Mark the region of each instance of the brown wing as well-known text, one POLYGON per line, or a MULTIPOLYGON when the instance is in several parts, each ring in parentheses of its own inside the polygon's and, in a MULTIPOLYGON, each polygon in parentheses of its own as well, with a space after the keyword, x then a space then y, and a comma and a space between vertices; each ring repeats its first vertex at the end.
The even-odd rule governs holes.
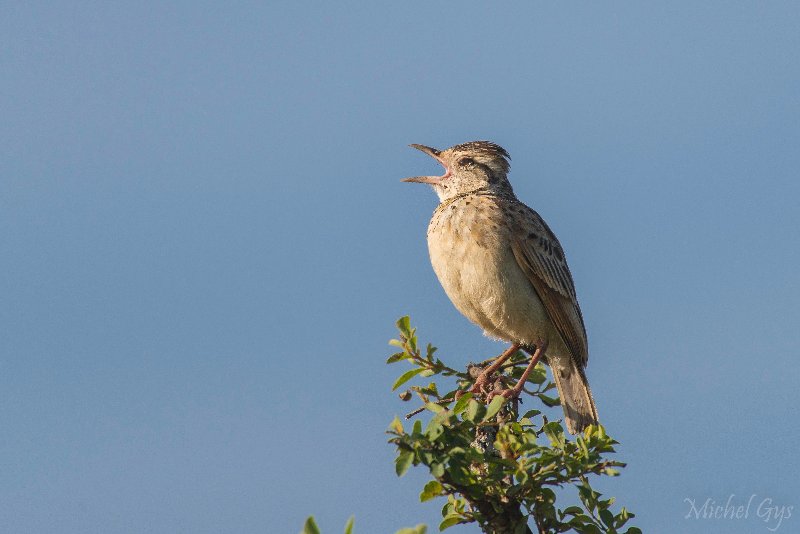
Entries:
POLYGON ((525 273, 543 302, 549 316, 570 351, 573 358, 581 367, 585 367, 588 360, 588 349, 586 333, 582 315, 577 301, 574 283, 561 246, 556 237, 538 213, 519 202, 513 209, 517 212, 513 218, 518 226, 512 233, 512 249, 518 263, 525 273))

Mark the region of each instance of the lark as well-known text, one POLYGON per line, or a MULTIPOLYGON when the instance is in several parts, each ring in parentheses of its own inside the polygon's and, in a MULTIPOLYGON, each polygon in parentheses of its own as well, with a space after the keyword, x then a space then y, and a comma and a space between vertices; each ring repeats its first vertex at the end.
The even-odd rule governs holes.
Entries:
POLYGON ((502 147, 487 141, 474 141, 439 150, 422 145, 410 145, 436 159, 446 169, 442 176, 416 176, 402 181, 431 184, 440 200, 428 227, 427 238, 432 266, 447 295, 459 311, 492 338, 509 342, 510 347, 485 368, 475 381, 473 392, 485 392, 492 376, 508 358, 521 349, 531 355, 530 362, 521 378, 512 388, 487 393, 488 397, 500 394, 510 398, 519 396, 530 373, 540 359, 549 365, 558 389, 568 431, 574 435, 598 420, 597 411, 585 373, 588 357, 587 336, 572 277, 562 248, 557 238, 538 213, 518 200, 507 177, 510 169, 510 156, 502 147))

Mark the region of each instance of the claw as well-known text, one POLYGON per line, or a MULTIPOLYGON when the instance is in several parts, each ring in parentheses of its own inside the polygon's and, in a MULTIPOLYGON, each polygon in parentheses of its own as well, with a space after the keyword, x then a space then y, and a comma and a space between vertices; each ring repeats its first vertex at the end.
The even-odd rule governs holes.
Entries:
MULTIPOLYGON (((495 389, 487 394, 487 402, 489 402, 498 395, 502 395, 507 398, 518 398, 522 391, 529 375, 546 351, 547 346, 547 342, 539 341, 528 365, 522 375, 513 388, 499 389, 495 389)), ((476 381, 476 387, 479 381, 483 378, 481 382, 481 386, 487 381, 488 377, 484 379, 484 373, 496 365, 496 361, 494 365, 486 369, 476 381)), ((497 359, 502 358, 502 356, 497 359)))

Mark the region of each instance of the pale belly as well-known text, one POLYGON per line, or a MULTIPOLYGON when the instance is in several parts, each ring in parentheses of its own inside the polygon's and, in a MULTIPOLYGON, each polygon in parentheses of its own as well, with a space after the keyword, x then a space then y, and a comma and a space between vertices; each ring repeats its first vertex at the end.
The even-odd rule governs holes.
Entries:
POLYGON ((509 243, 508 228, 502 224, 494 224, 484 211, 472 214, 454 210, 442 216, 429 228, 428 241, 432 266, 445 291, 457 309, 471 321, 480 326, 488 337, 530 345, 542 341, 548 341, 553 349, 560 349, 562 343, 530 281, 518 265, 509 243))

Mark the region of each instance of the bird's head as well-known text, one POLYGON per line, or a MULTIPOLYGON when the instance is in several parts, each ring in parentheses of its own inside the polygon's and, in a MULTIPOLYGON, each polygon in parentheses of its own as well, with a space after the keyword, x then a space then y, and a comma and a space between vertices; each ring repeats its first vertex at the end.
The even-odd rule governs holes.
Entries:
POLYGON ((409 145, 436 159, 446 169, 442 176, 418 176, 404 179, 405 182, 427 183, 433 186, 441 201, 460 194, 480 190, 486 190, 499 194, 513 194, 507 176, 510 166, 510 156, 502 147, 487 141, 474 141, 451 147, 442 151, 419 144, 409 145))

